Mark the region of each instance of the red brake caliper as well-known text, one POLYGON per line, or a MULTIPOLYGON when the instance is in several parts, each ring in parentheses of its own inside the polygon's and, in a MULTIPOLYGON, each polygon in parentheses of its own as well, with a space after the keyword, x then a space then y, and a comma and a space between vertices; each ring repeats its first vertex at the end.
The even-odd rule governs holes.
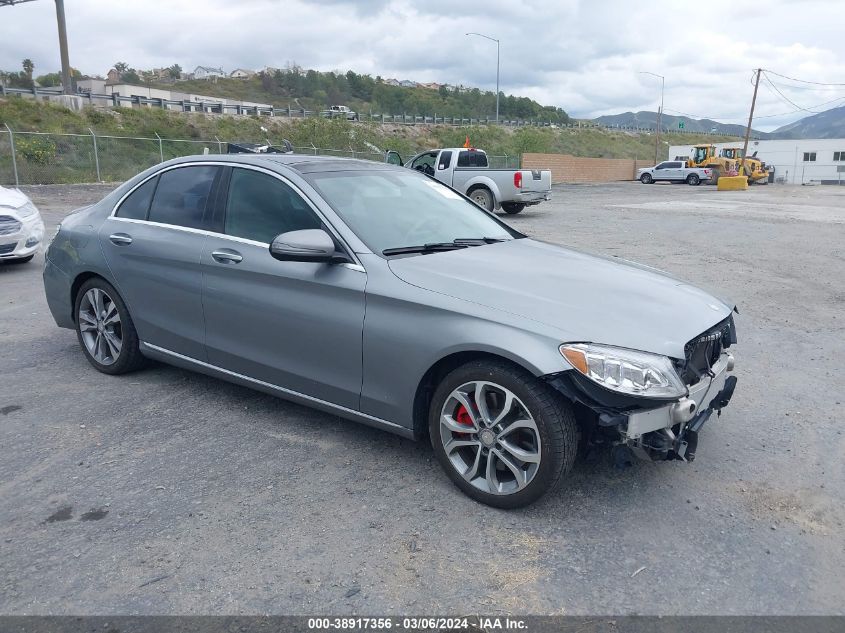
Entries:
MULTIPOLYGON (((460 404, 455 411, 454 415, 454 419, 459 425, 466 426, 471 430, 473 426, 472 419, 468 411, 464 405, 460 404)), ((458 433, 457 435, 462 438, 466 438, 469 437, 469 433, 458 433)))

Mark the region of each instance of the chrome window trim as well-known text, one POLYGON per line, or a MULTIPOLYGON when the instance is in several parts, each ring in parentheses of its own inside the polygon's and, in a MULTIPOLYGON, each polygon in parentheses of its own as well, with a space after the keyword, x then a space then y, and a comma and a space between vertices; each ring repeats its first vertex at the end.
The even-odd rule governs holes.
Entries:
POLYGON ((155 172, 136 184, 117 201, 107 219, 160 227, 195 233, 211 237, 228 239, 242 243, 269 248, 270 244, 217 232, 146 220, 123 218, 115 214, 125 199, 144 184, 153 178, 173 169, 194 166, 212 166, 250 169, 274 177, 287 186, 300 196, 317 216, 328 228, 333 237, 339 241, 354 263, 340 264, 350 269, 362 272, 366 270, 352 248, 325 216, 299 187, 281 175, 264 167, 224 161, 217 161, 210 160, 181 163, 166 167, 155 172))
POLYGON ((181 360, 185 362, 248 382, 280 393, 293 398, 299 399, 329 408, 369 423, 407 436, 410 431, 407 427, 340 405, 289 389, 217 366, 140 340, 140 348, 181 360))

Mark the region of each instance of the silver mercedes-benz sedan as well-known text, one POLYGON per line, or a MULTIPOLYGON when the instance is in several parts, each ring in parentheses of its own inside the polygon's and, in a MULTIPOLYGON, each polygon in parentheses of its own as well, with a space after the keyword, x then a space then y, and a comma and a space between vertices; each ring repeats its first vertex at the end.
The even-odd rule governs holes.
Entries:
POLYGON ((67 216, 47 251, 44 281, 49 306, 58 326, 75 329, 84 355, 99 372, 118 374, 141 368, 148 357, 232 381, 411 438, 429 437, 439 462, 456 485, 474 499, 499 507, 518 507, 538 499, 572 467, 579 446, 604 446, 619 466, 633 455, 656 460, 693 460, 701 426, 728 404, 736 382, 729 348, 736 340, 732 305, 654 269, 591 255, 528 238, 450 188, 412 170, 366 161, 278 154, 187 157, 160 164, 130 180, 96 204, 67 216))

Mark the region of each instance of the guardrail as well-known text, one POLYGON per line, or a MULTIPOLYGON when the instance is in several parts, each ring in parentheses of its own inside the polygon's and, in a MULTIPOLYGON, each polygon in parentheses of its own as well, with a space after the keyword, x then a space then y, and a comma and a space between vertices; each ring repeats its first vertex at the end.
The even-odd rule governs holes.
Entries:
MULTIPOLYGON (((156 134, 155 138, 97 134, 92 128, 88 134, 28 132, 12 130, 7 124, 0 124, 0 185, 58 184, 92 182, 121 182, 160 162, 185 155, 226 153, 229 141, 217 138, 200 140, 163 138, 156 134)), ((294 147, 295 152, 301 154, 345 157, 381 161, 385 160, 385 153, 368 148, 322 148, 310 143, 294 147)), ((490 166, 501 168, 519 168, 520 156, 488 155, 490 166)), ((281 146, 281 139, 274 143, 267 139, 250 139, 240 138, 231 142, 257 141, 281 146)))
MULTIPOLYGON (((501 125, 509 127, 543 127, 573 129, 600 129, 654 133, 657 127, 608 125, 587 121, 572 121, 565 123, 534 119, 502 119, 498 121, 490 117, 479 118, 452 116, 415 114, 357 113, 352 114, 328 110, 316 111, 299 108, 252 105, 231 104, 215 101, 171 100, 157 97, 125 96, 116 93, 104 94, 78 92, 75 96, 85 99, 89 105, 157 108, 180 112, 201 112, 209 114, 223 114, 265 116, 281 116, 291 118, 303 118, 314 117, 347 119, 351 122, 367 122, 387 124, 468 126, 475 125, 501 125)), ((59 97, 62 93, 61 88, 45 88, 37 87, 30 89, 0 87, 0 95, 16 95, 32 97, 59 97)), ((684 134, 708 134, 720 136, 734 136, 729 134, 661 128, 661 133, 684 134)))

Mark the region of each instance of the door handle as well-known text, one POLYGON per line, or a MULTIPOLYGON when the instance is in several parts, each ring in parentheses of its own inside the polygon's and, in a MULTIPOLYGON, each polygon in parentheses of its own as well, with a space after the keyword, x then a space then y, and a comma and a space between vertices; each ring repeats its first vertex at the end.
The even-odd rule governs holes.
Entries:
POLYGON ((220 263, 238 263, 242 261, 243 257, 236 251, 228 249, 214 250, 212 254, 213 259, 220 263))
POLYGON ((122 233, 115 233, 108 236, 111 242, 117 245, 127 245, 131 244, 133 240, 128 234, 122 233))

